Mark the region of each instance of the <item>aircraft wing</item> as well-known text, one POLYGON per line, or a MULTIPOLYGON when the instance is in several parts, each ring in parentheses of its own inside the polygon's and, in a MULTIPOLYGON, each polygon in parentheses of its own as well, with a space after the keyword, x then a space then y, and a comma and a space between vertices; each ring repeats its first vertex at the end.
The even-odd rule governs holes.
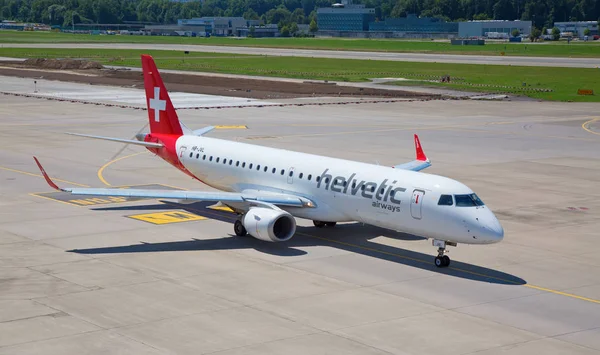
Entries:
POLYGON ((253 190, 245 191, 241 193, 229 192, 189 191, 168 190, 105 188, 61 188, 52 181, 41 165, 38 160, 34 157, 35 161, 48 184, 54 189, 76 195, 128 197, 155 199, 173 199, 195 201, 203 201, 248 203, 249 204, 273 206, 308 207, 315 207, 314 203, 306 198, 287 194, 269 193, 263 193, 253 190))
POLYGON ((423 150, 418 137, 415 133, 414 137, 416 153, 416 160, 402 164, 396 165, 392 167, 394 168, 414 171, 418 171, 422 170, 431 166, 430 160, 428 159, 423 151, 423 150))

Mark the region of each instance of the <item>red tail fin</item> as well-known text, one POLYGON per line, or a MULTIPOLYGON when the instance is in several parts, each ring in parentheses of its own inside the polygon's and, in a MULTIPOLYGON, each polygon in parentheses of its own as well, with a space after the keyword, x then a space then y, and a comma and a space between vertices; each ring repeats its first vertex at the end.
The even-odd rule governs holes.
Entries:
POLYGON ((150 55, 142 54, 141 58, 148 112, 149 124, 151 133, 155 133, 179 135, 183 134, 182 128, 175 110, 153 59, 150 55))

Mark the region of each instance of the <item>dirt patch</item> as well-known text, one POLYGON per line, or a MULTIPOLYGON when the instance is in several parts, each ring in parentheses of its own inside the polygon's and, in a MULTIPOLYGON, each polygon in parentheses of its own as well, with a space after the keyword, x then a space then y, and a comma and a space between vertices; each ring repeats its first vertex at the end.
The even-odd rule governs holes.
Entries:
MULTIPOLYGON (((260 79, 250 79, 218 77, 208 75, 161 73, 164 81, 170 91, 260 99, 282 99, 302 97, 312 97, 333 96, 358 98, 363 97, 430 99, 440 98, 441 95, 426 94, 407 91, 339 86, 334 84, 325 84, 318 82, 290 82, 260 79)), ((0 64, 0 75, 83 83, 87 83, 91 85, 105 85, 140 88, 144 86, 142 73, 138 71, 126 70, 103 69, 99 63, 74 60, 68 61, 59 61, 39 59, 32 59, 24 62, 4 62, 0 64), (68 70, 71 72, 60 72, 60 70, 68 70)))
POLYGON ((21 63, 25 66, 46 69, 76 70, 103 69, 103 65, 97 62, 91 61, 82 60, 66 59, 57 59, 35 58, 30 58, 21 63))

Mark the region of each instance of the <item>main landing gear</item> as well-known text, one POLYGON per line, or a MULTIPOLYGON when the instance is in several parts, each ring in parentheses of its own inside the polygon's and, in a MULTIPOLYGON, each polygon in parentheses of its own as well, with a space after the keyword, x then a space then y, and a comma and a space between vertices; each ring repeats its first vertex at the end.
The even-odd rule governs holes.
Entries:
POLYGON ((234 224, 234 231, 236 235, 237 236, 242 237, 247 235, 247 231, 240 219, 237 219, 234 224))
POLYGON ((450 258, 444 253, 447 253, 446 246, 456 246, 456 243, 453 243, 434 239, 432 242, 433 246, 437 246, 438 248, 438 255, 434 260, 436 267, 440 268, 444 267, 448 267, 450 264, 450 258))
POLYGON ((326 222, 314 220, 313 221, 314 226, 318 228, 322 228, 326 226, 328 227, 332 227, 336 226, 336 222, 326 222))

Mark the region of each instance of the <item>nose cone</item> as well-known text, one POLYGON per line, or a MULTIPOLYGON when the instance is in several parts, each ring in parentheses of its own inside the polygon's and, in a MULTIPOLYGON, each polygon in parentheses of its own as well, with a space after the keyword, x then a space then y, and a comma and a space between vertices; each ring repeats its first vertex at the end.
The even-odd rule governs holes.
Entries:
POLYGON ((503 228, 494 214, 490 210, 486 208, 484 213, 481 214, 479 218, 479 226, 478 230, 481 239, 487 243, 495 243, 499 242, 503 240, 504 234, 503 228))

